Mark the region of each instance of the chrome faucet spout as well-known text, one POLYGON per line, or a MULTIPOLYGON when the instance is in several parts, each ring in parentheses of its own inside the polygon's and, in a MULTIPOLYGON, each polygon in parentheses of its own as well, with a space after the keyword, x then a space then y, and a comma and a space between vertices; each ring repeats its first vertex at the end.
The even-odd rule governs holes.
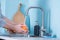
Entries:
POLYGON ((29 7, 26 13, 27 16, 29 11, 29 10, 33 8, 40 9, 42 12, 42 22, 41 31, 40 29, 41 33, 40 34, 42 38, 44 35, 44 31, 46 31, 46 29, 44 29, 44 11, 42 7, 35 7, 31 6, 33 7, 29 7))

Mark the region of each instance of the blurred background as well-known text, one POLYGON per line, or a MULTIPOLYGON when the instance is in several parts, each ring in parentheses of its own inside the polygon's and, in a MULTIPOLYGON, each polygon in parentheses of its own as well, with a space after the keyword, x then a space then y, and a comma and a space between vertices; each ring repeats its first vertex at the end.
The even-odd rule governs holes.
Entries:
MULTIPOLYGON (((36 8, 35 9, 31 8, 28 12, 28 16, 27 17, 26 14, 27 11, 30 7, 41 7, 44 11, 44 28, 45 28, 47 33, 51 33, 52 37, 54 35, 56 35, 58 39, 60 36, 60 31, 59 33, 60 25, 60 17, 59 19, 60 15, 60 7, 59 3, 60 5, 60 0, 0 0, 2 12, 2 14, 11 20, 12 20, 14 15, 17 11, 18 9, 18 4, 21 3, 22 3, 22 6, 20 10, 21 10, 21 11, 24 15, 25 16, 26 16, 26 25, 27 25, 29 29, 30 35, 34 35, 34 27, 36 24, 36 22, 37 20, 40 27, 42 26, 42 11, 40 9, 36 9, 36 8)), ((0 30, 0 35, 7 34, 9 33, 5 30, 7 29, 1 28, 0 27, 1 32, 0 30)))

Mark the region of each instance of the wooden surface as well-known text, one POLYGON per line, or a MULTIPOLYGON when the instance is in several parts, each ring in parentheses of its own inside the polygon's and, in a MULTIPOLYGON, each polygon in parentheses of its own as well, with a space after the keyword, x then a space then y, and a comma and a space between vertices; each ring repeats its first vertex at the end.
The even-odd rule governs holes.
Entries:
POLYGON ((18 6, 18 11, 16 13, 13 18, 13 21, 20 24, 24 24, 25 18, 23 14, 20 10, 21 5, 18 6))

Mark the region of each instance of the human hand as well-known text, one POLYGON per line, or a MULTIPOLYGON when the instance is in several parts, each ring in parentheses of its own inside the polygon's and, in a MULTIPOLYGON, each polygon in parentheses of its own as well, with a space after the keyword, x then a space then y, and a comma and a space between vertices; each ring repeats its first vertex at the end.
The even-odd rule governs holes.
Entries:
POLYGON ((14 31, 17 33, 23 34, 28 33, 28 29, 26 25, 22 24, 19 24, 14 27, 14 31))
POLYGON ((6 25, 5 29, 6 28, 8 32, 12 34, 12 33, 16 33, 23 34, 28 33, 28 29, 26 25, 24 24, 18 24, 14 25, 11 25, 12 26, 8 27, 9 25, 6 25))

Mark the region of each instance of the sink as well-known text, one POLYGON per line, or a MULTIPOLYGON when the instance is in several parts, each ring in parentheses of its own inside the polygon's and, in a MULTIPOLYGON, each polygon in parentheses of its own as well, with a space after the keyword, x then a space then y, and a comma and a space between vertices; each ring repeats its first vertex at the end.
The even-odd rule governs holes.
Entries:
POLYGON ((0 35, 1 36, 13 37, 28 37, 28 35, 26 34, 10 34, 8 35, 0 35))

